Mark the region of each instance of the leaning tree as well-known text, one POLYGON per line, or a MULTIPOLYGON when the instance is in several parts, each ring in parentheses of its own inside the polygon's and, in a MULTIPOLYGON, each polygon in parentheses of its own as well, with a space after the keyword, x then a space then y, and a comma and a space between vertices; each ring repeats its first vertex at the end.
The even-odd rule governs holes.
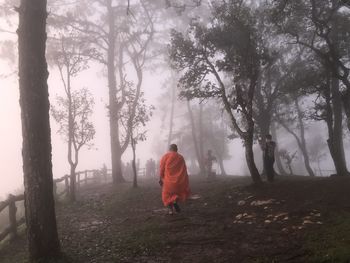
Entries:
POLYGON ((261 65, 265 64, 267 56, 265 48, 257 27, 258 21, 254 15, 254 10, 241 1, 231 0, 213 7, 212 23, 206 26, 194 21, 186 37, 181 33, 173 31, 171 45, 170 54, 174 67, 183 72, 179 84, 182 89, 182 96, 190 99, 197 98, 216 98, 220 100, 230 119, 230 124, 244 142, 247 164, 254 183, 261 183, 260 175, 254 161, 253 146, 254 125, 253 112, 253 102, 261 65))

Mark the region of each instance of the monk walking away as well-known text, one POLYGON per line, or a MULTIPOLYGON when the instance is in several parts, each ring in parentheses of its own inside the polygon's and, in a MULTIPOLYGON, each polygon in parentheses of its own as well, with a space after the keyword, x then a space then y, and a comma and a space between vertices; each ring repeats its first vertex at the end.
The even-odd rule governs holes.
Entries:
POLYGON ((161 158, 160 165, 160 180, 159 182, 162 187, 162 198, 163 204, 169 208, 169 214, 173 214, 174 210, 178 213, 181 211, 178 203, 184 201, 190 196, 189 180, 185 161, 182 155, 178 153, 178 149, 176 144, 171 144, 167 153, 161 158))

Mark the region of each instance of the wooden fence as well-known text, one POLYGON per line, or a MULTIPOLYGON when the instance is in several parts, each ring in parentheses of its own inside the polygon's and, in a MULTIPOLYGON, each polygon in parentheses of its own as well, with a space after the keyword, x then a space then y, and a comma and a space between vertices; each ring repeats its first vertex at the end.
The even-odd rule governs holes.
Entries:
MULTIPOLYGON (((106 174, 104 174, 99 170, 84 170, 86 171, 82 171, 76 172, 76 189, 79 189, 82 185, 86 185, 90 182, 104 182, 106 183, 111 175, 111 174, 108 169, 106 174)), ((53 184, 54 195, 56 198, 64 195, 68 195, 70 190, 70 175, 66 175, 62 177, 57 179, 54 179, 54 186, 53 184), (58 184, 64 182, 64 190, 58 193, 58 184)))
MULTIPOLYGON (((7 238, 7 237, 11 240, 17 237, 18 227, 25 223, 25 216, 17 220, 17 209, 16 202, 24 201, 24 194, 18 195, 12 195, 11 193, 5 201, 0 202, 0 213, 8 207, 8 212, 9 226, 4 229, 0 234, 0 242, 7 238)), ((90 182, 106 182, 111 175, 110 173, 104 174, 99 170, 84 170, 76 173, 76 188, 79 189, 82 185, 86 185, 90 182)), ((66 175, 62 177, 53 180, 53 185, 54 195, 56 200, 64 195, 68 195, 70 186, 70 175, 66 175), (58 183, 64 183, 64 190, 58 193, 58 183)))
POLYGON ((23 201, 24 201, 24 196, 23 194, 15 196, 10 194, 6 200, 1 202, 0 203, 0 214, 7 206, 8 208, 9 220, 9 226, 4 229, 0 234, 0 242, 8 236, 9 236, 10 239, 14 239, 17 235, 17 231, 18 227, 25 223, 25 218, 23 217, 17 221, 17 220, 16 216, 17 212, 16 202, 23 201))
MULTIPOLYGON (((16 238, 17 236, 18 227, 25 223, 25 216, 17 220, 17 209, 16 202, 24 201, 24 194, 18 195, 11 195, 11 193, 5 201, 0 202, 0 213, 8 207, 9 226, 4 229, 0 234, 0 242, 9 237, 10 240, 16 238)), ((111 169, 103 173, 102 170, 87 170, 83 171, 76 172, 76 183, 75 185, 77 190, 83 186, 93 182, 107 183, 111 176, 111 169)), ((54 195, 56 200, 61 197, 69 194, 70 188, 70 175, 66 175, 62 177, 53 180, 53 189, 54 195), (64 191, 58 192, 60 183, 64 183, 64 191)), ((145 176, 145 168, 140 168, 138 172, 140 176, 145 176)))

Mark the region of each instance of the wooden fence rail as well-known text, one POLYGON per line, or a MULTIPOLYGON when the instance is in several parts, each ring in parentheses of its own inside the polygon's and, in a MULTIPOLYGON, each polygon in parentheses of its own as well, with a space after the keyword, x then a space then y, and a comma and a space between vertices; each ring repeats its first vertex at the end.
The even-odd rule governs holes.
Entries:
MULTIPOLYGON (((23 217, 17 220, 17 209, 16 202, 24 201, 24 194, 16 195, 10 194, 6 200, 0 202, 0 213, 8 207, 8 212, 9 224, 0 234, 0 242, 4 240, 8 236, 10 240, 16 238, 17 236, 18 227, 25 223, 25 218, 23 217)), ((111 170, 107 170, 107 173, 100 170, 86 170, 82 171, 76 172, 76 188, 79 189, 83 183, 85 186, 90 181, 94 181, 107 182, 109 177, 111 177, 111 170)), ((63 177, 53 180, 53 187, 54 195, 56 200, 60 197, 64 195, 68 195, 70 190, 70 175, 64 175, 63 177), (58 184, 64 182, 64 190, 59 193, 57 188, 58 184)), ((141 176, 145 173, 144 169, 141 169, 141 176)))
MULTIPOLYGON (((24 201, 24 194, 14 195, 10 194, 6 200, 0 202, 0 213, 8 207, 8 212, 9 224, 0 234, 0 242, 7 238, 7 236, 11 240, 17 237, 18 227, 25 223, 25 216, 17 220, 17 209, 16 202, 24 201)), ((70 184, 69 180, 71 175, 66 175, 62 177, 53 180, 53 185, 54 195, 56 199, 66 194, 67 196, 69 193, 69 188, 70 184), (64 190, 59 193, 57 192, 57 188, 58 184, 64 182, 64 190)), ((95 181, 99 179, 97 177, 101 175, 100 170, 87 170, 81 171, 76 173, 77 182, 75 187, 80 188, 83 183, 87 185, 89 181, 95 181)), ((107 174, 107 176, 111 174, 107 174)))
POLYGON ((16 202, 22 201, 24 200, 24 196, 23 194, 15 196, 10 194, 6 200, 1 202, 0 203, 0 214, 7 206, 8 208, 9 220, 9 226, 4 229, 0 234, 0 242, 8 236, 9 236, 10 239, 13 239, 17 237, 17 231, 18 227, 25 223, 25 218, 23 217, 17 221, 16 215, 17 211, 16 202))

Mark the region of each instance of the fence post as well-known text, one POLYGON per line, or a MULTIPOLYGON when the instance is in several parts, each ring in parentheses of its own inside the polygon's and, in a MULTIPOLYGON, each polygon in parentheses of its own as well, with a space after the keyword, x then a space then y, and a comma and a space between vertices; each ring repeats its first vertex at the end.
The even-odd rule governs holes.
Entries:
POLYGON ((10 240, 12 240, 17 237, 17 223, 16 216, 17 208, 15 203, 14 196, 10 194, 8 198, 9 202, 8 209, 9 207, 9 219, 10 227, 11 231, 9 236, 10 240))
POLYGON ((65 183, 66 193, 68 197, 69 195, 69 191, 70 193, 69 188, 69 179, 68 181, 69 176, 67 174, 65 177, 65 183))
POLYGON ((87 174, 88 176, 87 170, 85 170, 85 186, 87 183, 87 174))

